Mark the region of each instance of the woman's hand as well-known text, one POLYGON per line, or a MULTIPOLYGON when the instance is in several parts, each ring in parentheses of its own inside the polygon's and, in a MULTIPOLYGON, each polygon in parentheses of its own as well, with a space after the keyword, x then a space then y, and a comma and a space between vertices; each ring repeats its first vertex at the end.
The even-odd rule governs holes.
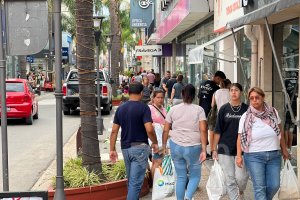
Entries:
POLYGON ((243 166, 243 158, 241 156, 237 156, 236 159, 236 163, 239 168, 242 168, 243 166))
POLYGON ((291 156, 286 148, 282 150, 282 156, 284 160, 287 160, 291 158, 291 156))
POLYGON ((204 162, 206 159, 206 151, 204 152, 203 150, 200 155, 200 163, 204 162))
POLYGON ((218 160, 218 154, 216 150, 213 150, 212 153, 212 157, 214 160, 218 160))

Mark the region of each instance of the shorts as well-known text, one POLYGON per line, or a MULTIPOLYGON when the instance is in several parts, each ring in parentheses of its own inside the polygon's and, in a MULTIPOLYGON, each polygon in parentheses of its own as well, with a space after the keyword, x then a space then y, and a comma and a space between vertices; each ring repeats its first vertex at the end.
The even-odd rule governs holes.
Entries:
POLYGON ((293 133, 294 132, 295 126, 293 122, 291 121, 286 121, 284 126, 284 130, 286 131, 290 131, 288 132, 293 133))
POLYGON ((163 159, 163 154, 155 153, 152 154, 152 159, 154 160, 163 159))

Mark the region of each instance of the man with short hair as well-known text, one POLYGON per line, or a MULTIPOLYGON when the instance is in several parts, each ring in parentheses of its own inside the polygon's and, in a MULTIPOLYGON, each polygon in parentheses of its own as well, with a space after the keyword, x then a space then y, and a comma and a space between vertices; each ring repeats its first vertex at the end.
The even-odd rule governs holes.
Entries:
MULTIPOLYGON (((208 115, 211 109, 212 97, 215 92, 219 89, 220 89, 219 85, 225 78, 226 80, 226 75, 221 71, 217 71, 214 75, 213 79, 211 80, 207 80, 202 82, 200 85, 198 96, 199 100, 199 106, 200 106, 204 109, 206 117, 208 117, 208 115)), ((210 145, 212 149, 212 145, 214 136, 213 130, 210 130, 209 139, 210 145)), ((208 154, 207 157, 209 159, 211 158, 211 154, 208 154)))
POLYGON ((157 140, 152 123, 151 112, 149 106, 141 102, 143 94, 143 85, 137 81, 129 85, 129 100, 120 106, 117 110, 115 114, 110 140, 110 160, 114 163, 118 158, 115 145, 120 127, 121 127, 121 148, 125 163, 128 182, 128 187, 127 200, 138 200, 142 185, 144 180, 146 169, 148 165, 148 159, 150 152, 150 148, 148 142, 148 137, 152 142, 153 153, 157 153, 158 149, 157 140))
POLYGON ((171 97, 172 89, 174 85, 177 81, 177 79, 176 81, 177 75, 175 74, 173 74, 171 78, 168 80, 166 84, 167 92, 168 102, 170 98, 171 100, 171 97))
POLYGON ((136 76, 134 78, 134 82, 140 82, 141 84, 142 80, 141 72, 138 72, 136 76))

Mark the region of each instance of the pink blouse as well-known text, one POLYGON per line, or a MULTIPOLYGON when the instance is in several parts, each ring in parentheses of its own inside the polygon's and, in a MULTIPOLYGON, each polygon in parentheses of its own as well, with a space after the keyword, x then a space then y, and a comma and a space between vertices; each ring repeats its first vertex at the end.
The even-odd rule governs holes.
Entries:
POLYGON ((150 109, 153 122, 154 123, 158 123, 163 125, 165 122, 165 118, 167 114, 166 109, 162 106, 161 108, 156 107, 156 108, 152 105, 149 105, 149 107, 150 109), (156 109, 157 108, 161 111, 161 113, 156 109), (162 115, 163 113, 164 117, 162 115))

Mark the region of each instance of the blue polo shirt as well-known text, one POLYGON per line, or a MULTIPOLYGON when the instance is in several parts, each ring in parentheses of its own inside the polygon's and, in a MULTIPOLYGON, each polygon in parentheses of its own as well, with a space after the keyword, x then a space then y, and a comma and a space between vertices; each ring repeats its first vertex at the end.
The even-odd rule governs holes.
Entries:
POLYGON ((122 149, 126 149, 131 147, 131 143, 144 143, 148 144, 148 137, 144 124, 148 122, 152 123, 151 112, 148 105, 145 104, 139 101, 131 101, 129 100, 118 108, 115 114, 113 123, 121 126, 121 147, 122 149))

